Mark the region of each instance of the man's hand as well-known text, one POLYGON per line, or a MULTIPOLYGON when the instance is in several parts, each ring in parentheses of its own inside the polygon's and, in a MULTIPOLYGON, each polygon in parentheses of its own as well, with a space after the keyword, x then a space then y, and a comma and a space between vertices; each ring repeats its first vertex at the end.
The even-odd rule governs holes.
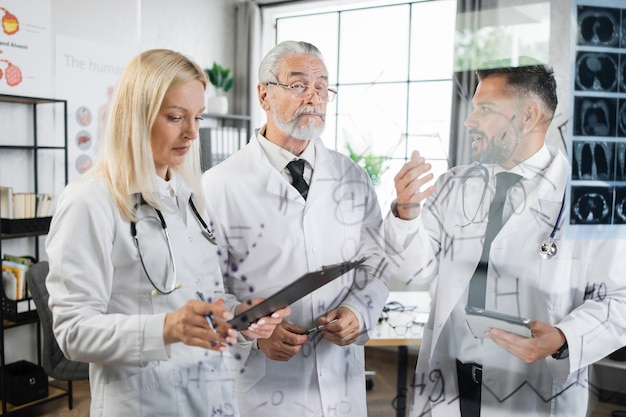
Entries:
POLYGON ((348 345, 353 343, 357 340, 360 331, 358 319, 350 309, 344 307, 340 307, 329 312, 324 316, 318 319, 318 325, 325 325, 323 331, 323 338, 330 342, 340 346, 348 345))
POLYGON ((260 350, 270 359, 278 361, 287 361, 301 350, 302 345, 308 341, 308 336, 303 334, 307 329, 282 321, 275 329, 273 333, 269 338, 263 339, 258 339, 257 343, 260 350))
POLYGON ((429 181, 433 179, 433 174, 429 172, 432 168, 431 164, 427 163, 423 157, 421 157, 418 151, 413 151, 410 161, 406 162, 394 178, 394 180, 397 196, 397 213, 399 218, 406 220, 410 220, 415 218, 419 215, 421 202, 431 195, 435 190, 434 186, 429 186, 424 192, 419 190, 429 181))
POLYGON ((499 346, 521 359, 528 364, 552 355, 565 343, 566 339, 561 330, 546 323, 537 321, 531 321, 531 328, 532 338, 526 338, 498 329, 492 329, 486 333, 486 336, 499 346))

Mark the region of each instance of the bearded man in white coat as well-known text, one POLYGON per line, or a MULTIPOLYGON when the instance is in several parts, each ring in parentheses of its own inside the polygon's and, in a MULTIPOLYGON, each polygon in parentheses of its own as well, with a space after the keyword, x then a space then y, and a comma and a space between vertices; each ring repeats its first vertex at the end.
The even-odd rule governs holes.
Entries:
POLYGON ((472 141, 473 164, 454 167, 437 179, 434 186, 424 186, 432 179, 431 166, 416 151, 395 177, 397 199, 385 221, 386 250, 401 266, 400 275, 414 283, 435 281, 436 285, 429 320, 425 328, 413 385, 411 416, 502 416, 506 415, 582 417, 586 415, 589 397, 588 366, 626 344, 626 287, 624 262, 617 261, 625 249, 623 240, 575 240, 564 236, 567 201, 564 193, 570 168, 567 159, 560 151, 545 144, 545 136, 557 105, 556 84, 551 68, 533 63, 515 68, 509 66, 477 71, 479 81, 472 103, 474 108, 465 121, 472 141), (496 328, 474 335, 467 324, 467 305, 530 319, 531 337, 525 337, 496 328), (485 236, 496 210, 490 204, 501 177, 495 177, 501 172, 517 173, 519 180, 507 191, 501 218, 503 225, 492 240, 485 236), (485 272, 482 289, 476 285, 481 267, 485 272), (540 254, 539 245, 545 243, 540 254))
POLYGON ((227 246, 221 249, 222 267, 227 290, 243 301, 252 297, 268 297, 309 271, 319 270, 324 265, 367 258, 361 269, 337 279, 291 305, 291 315, 278 327, 267 341, 249 342, 242 340, 239 346, 242 365, 236 381, 237 399, 242 415, 282 417, 303 416, 366 416, 364 364, 364 345, 377 321, 388 294, 386 276, 377 271, 384 254, 380 240, 382 217, 375 192, 365 171, 346 156, 326 148, 319 137, 324 128, 326 105, 337 93, 329 87, 328 72, 318 48, 306 42, 285 41, 279 44, 267 54, 260 65, 258 91, 260 105, 267 114, 267 123, 257 131, 246 146, 204 174, 203 187, 217 219, 216 229, 226 238, 227 246), (292 174, 290 161, 299 161, 305 165, 292 174), (323 331, 306 334, 307 329, 325 324, 323 331))

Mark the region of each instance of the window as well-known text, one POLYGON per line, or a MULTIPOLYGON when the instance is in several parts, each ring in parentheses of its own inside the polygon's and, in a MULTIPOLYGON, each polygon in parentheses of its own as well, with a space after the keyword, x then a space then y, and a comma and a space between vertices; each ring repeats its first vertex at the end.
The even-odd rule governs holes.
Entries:
POLYGON ((270 8, 264 12, 264 20, 274 22, 271 39, 272 44, 290 39, 310 41, 322 51, 329 71, 330 81, 339 92, 338 99, 328 105, 326 130, 322 137, 328 147, 347 154, 347 143, 359 154, 372 154, 386 157, 385 170, 377 189, 381 205, 385 211, 394 196, 393 177, 415 148, 433 164, 435 176, 448 169, 448 156, 452 90, 453 56, 456 10, 456 0, 439 0, 434 1, 407 1, 394 4, 370 5, 351 3, 347 6, 323 9, 315 5, 291 7, 292 10, 270 8))

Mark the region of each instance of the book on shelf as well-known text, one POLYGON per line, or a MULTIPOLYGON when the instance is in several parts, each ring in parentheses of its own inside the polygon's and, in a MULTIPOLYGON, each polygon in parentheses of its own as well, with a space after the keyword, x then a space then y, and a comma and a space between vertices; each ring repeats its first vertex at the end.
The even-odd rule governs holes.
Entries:
POLYGON ((5 260, 25 265, 29 268, 30 268, 35 261, 35 259, 29 256, 18 256, 6 253, 1 257, 5 260))
POLYGON ((36 217, 47 217, 51 215, 52 203, 53 198, 52 194, 37 194, 36 207, 36 217))
POLYGON ((23 264, 6 260, 2 260, 2 274, 3 288, 6 298, 13 300, 21 300, 26 298, 26 289, 25 276, 28 266, 23 264))
POLYGON ((15 193, 8 187, 2 187, 3 191, 2 198, 2 207, 0 210, 0 217, 8 219, 24 219, 40 217, 47 217, 51 216, 53 195, 45 193, 29 193, 21 192, 15 193), (9 189, 10 191, 5 192, 4 189, 9 189), (7 198, 5 203, 5 194, 7 198))
POLYGON ((32 265, 35 259, 31 257, 24 257, 8 254, 4 254, 2 257, 2 279, 3 289, 6 297, 12 300, 20 300, 25 299, 28 294, 29 296, 26 286, 26 272, 32 265))
POLYGON ((4 218, 13 219, 13 192, 12 187, 6 187, 2 186, 0 189, 0 217, 4 218))

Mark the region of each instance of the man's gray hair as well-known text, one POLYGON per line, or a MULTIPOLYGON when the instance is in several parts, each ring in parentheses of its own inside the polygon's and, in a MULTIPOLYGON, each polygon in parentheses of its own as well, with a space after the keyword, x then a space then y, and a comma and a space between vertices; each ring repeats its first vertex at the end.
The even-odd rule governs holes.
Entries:
POLYGON ((268 52, 261 62, 259 69, 259 83, 278 82, 276 75, 283 60, 291 56, 298 55, 309 55, 314 56, 323 61, 322 55, 318 48, 312 44, 302 41, 287 40, 280 43, 268 52))

